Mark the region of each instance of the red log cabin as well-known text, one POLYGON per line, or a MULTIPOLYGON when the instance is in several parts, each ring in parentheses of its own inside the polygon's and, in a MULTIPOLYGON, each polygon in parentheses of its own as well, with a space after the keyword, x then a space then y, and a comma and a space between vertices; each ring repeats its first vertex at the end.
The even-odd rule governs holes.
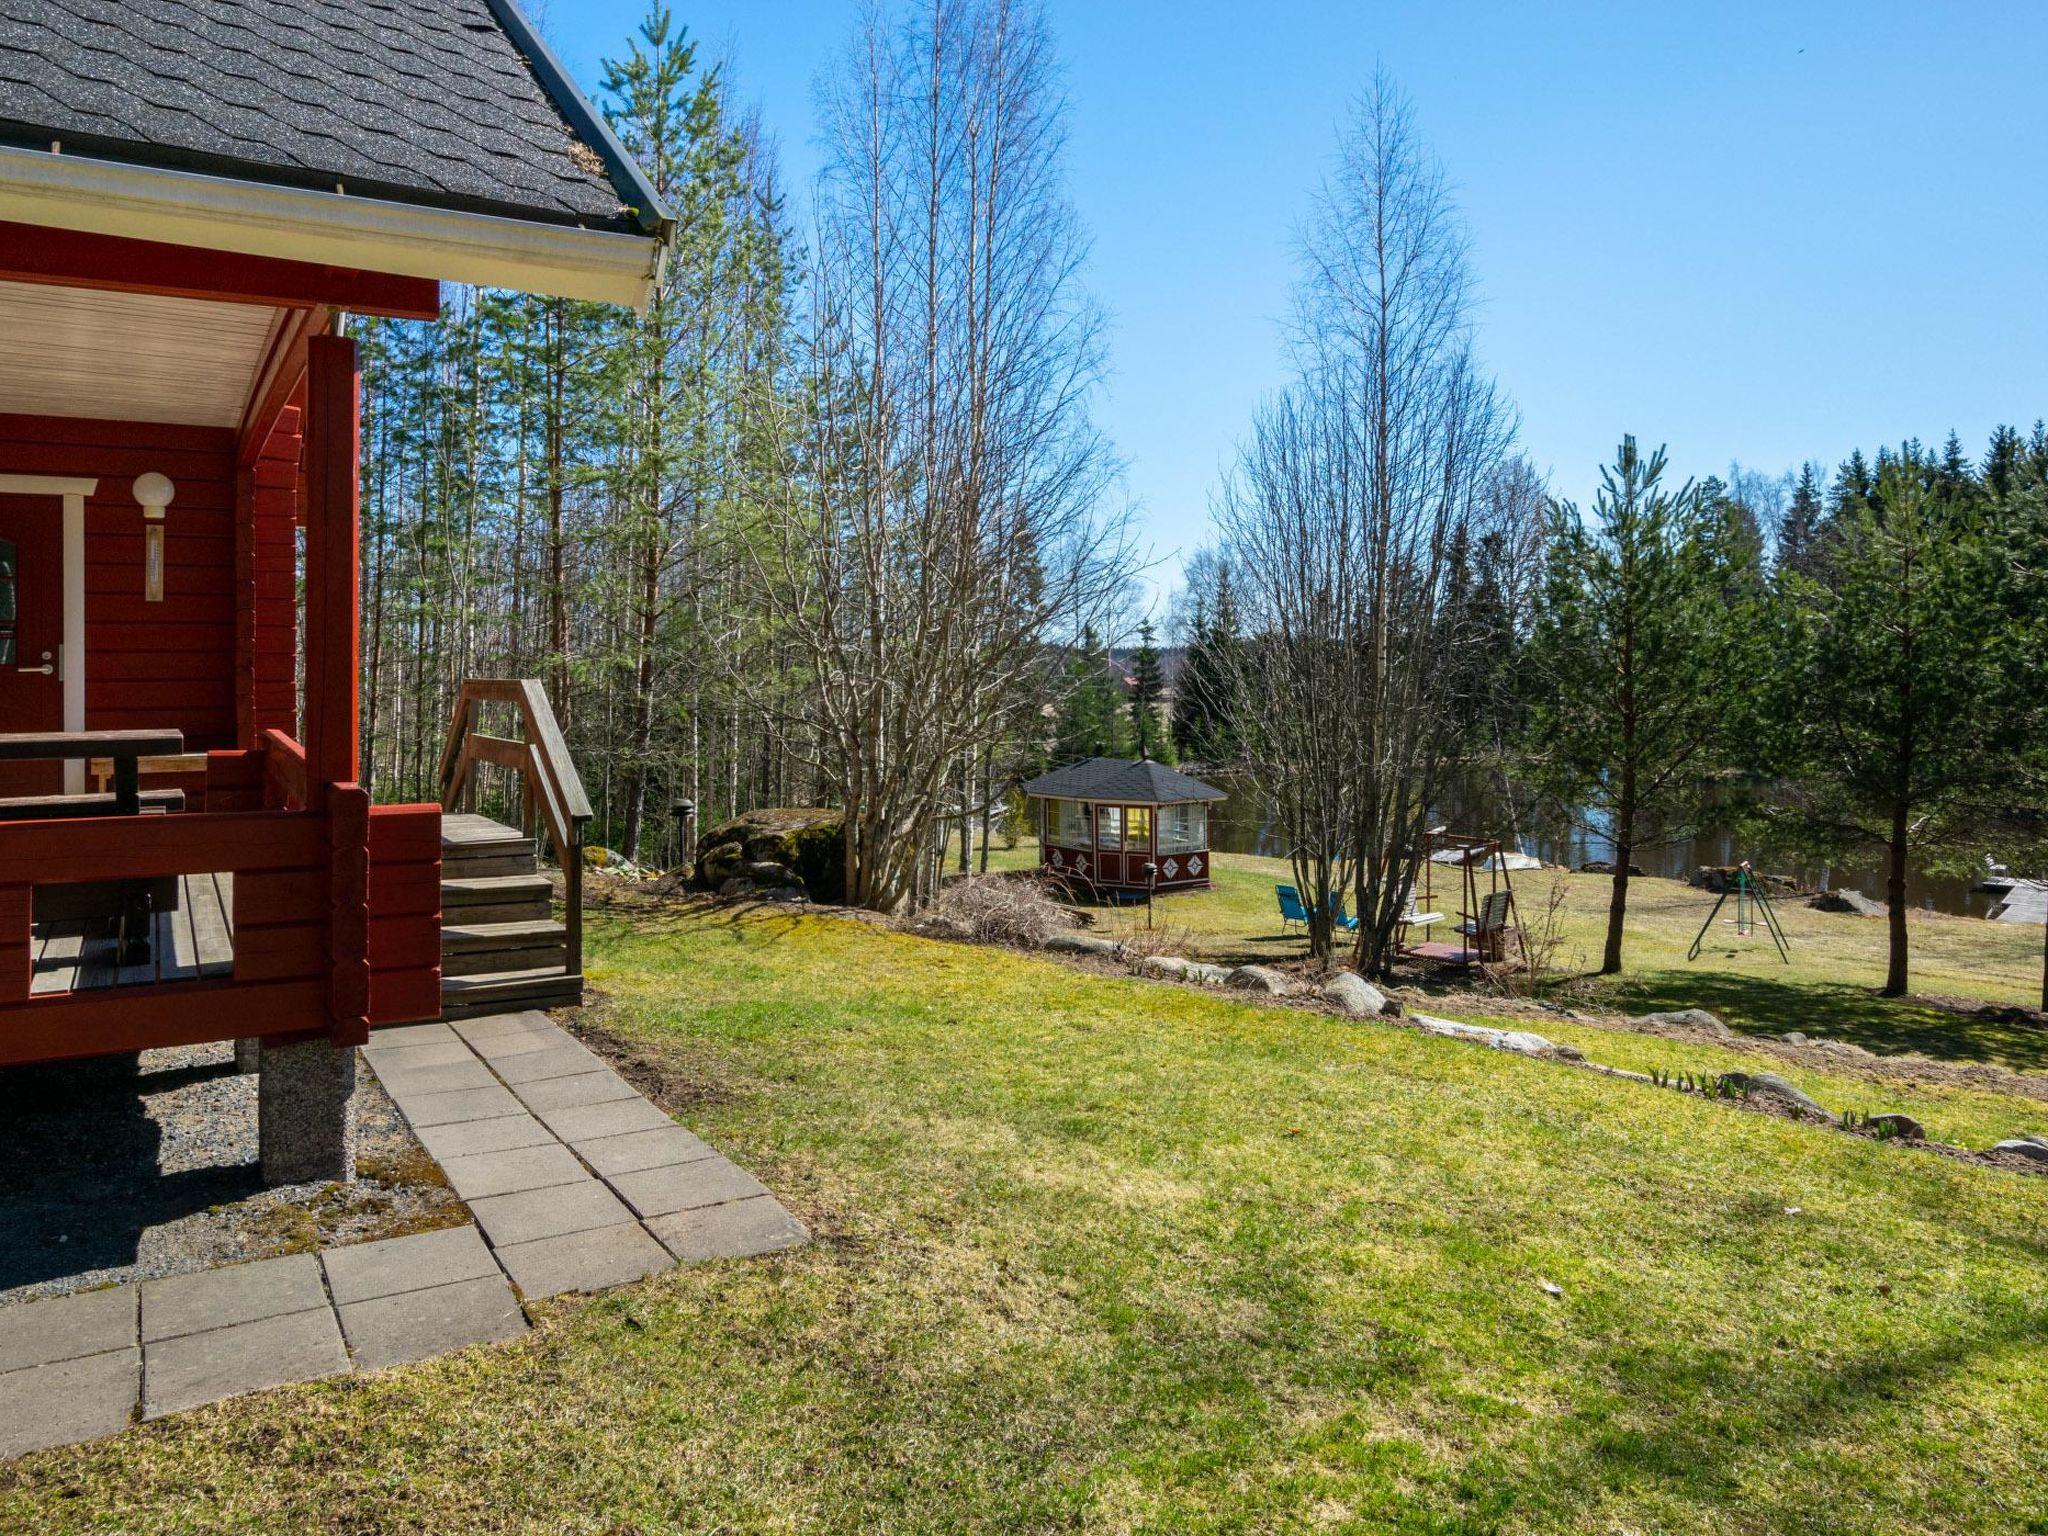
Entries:
MULTIPOLYGON (((353 1048, 376 1026, 441 1016, 443 805, 372 805, 359 780, 359 369, 348 314, 434 319, 443 280, 641 306, 657 281, 670 225, 660 199, 510 0, 429 0, 373 9, 338 0, 172 0, 145 7, 0 0, 0 1066, 240 1037, 353 1048), (62 953, 67 923, 82 916, 120 924, 118 952, 95 970, 62 953)), ((533 687, 487 681, 468 690, 442 775, 452 810, 472 759, 528 770, 561 746, 533 687), (462 729, 486 701, 526 711, 526 744, 462 729)), ((580 792, 565 761, 546 761, 537 794, 572 824, 580 792)))

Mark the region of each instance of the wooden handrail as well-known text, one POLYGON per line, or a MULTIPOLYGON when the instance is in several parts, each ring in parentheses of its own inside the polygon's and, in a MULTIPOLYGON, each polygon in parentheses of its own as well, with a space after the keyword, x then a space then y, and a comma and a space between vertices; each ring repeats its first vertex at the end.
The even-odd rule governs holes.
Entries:
POLYGON ((262 731, 261 740, 266 775, 277 791, 278 809, 305 809, 308 803, 307 755, 303 746, 284 732, 273 728, 262 731))
POLYGON ((536 679, 466 679, 457 695, 439 767, 438 788, 444 813, 474 802, 474 770, 479 763, 500 767, 521 775, 523 817, 544 827, 564 878, 568 972, 579 975, 582 968, 582 830, 594 815, 544 688, 536 679), (519 716, 521 734, 517 738, 487 734, 478 727, 482 705, 509 705, 519 716))

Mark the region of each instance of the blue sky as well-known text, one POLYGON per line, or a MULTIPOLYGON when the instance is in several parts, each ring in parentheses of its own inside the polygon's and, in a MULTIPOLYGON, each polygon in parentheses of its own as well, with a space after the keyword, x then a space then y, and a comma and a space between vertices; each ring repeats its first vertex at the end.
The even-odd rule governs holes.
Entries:
MULTIPOLYGON (((1906 437, 1960 431, 1974 455, 1994 424, 2048 415, 2048 212, 2042 157, 2048 149, 2048 6, 2036 4, 1478 4, 1051 0, 1072 94, 1072 188, 1095 242, 1089 283, 1113 316, 1113 376, 1099 415, 1124 455, 1159 587, 1171 587, 1179 555, 1204 540, 1210 492, 1260 398, 1282 379, 1276 332, 1292 276, 1291 240, 1348 101, 1382 61, 1414 101, 1420 126, 1447 168, 1473 235, 1483 353, 1520 408, 1523 446, 1561 494, 1584 500, 1622 431, 1668 445, 1679 473, 1722 473, 1731 459, 1771 471, 1906 437)), ((760 109, 796 186, 814 167, 812 84, 849 34, 851 0, 679 0, 676 12, 760 109)), ((553 0, 542 25, 586 85, 643 12, 641 0, 553 0)))

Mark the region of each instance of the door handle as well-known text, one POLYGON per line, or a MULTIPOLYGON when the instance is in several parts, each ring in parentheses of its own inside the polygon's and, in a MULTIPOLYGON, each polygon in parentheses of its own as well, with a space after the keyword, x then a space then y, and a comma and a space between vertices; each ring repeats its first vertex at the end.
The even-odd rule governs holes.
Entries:
POLYGON ((32 667, 20 667, 16 669, 21 674, 44 675, 52 675, 55 669, 52 664, 46 663, 40 666, 32 667))

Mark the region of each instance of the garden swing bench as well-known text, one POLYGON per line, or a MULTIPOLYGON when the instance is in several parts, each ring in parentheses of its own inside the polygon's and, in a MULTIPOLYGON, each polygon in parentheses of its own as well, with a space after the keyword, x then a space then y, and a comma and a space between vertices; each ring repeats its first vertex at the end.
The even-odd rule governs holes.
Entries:
MULTIPOLYGON (((1512 884, 1501 843, 1496 839, 1463 835, 1436 828, 1425 833, 1417 862, 1423 883, 1419 904, 1425 908, 1433 903, 1433 872, 1439 864, 1454 866, 1460 871, 1460 920, 1453 931, 1460 937, 1457 943, 1434 940, 1402 945, 1401 956, 1444 968, 1489 968, 1507 963, 1511 943, 1518 947, 1521 939, 1512 884), (1489 874, 1488 889, 1482 894, 1477 877, 1482 868, 1489 874)), ((1428 926, 1442 920, 1442 913, 1418 911, 1413 891, 1401 927, 1428 926)))

